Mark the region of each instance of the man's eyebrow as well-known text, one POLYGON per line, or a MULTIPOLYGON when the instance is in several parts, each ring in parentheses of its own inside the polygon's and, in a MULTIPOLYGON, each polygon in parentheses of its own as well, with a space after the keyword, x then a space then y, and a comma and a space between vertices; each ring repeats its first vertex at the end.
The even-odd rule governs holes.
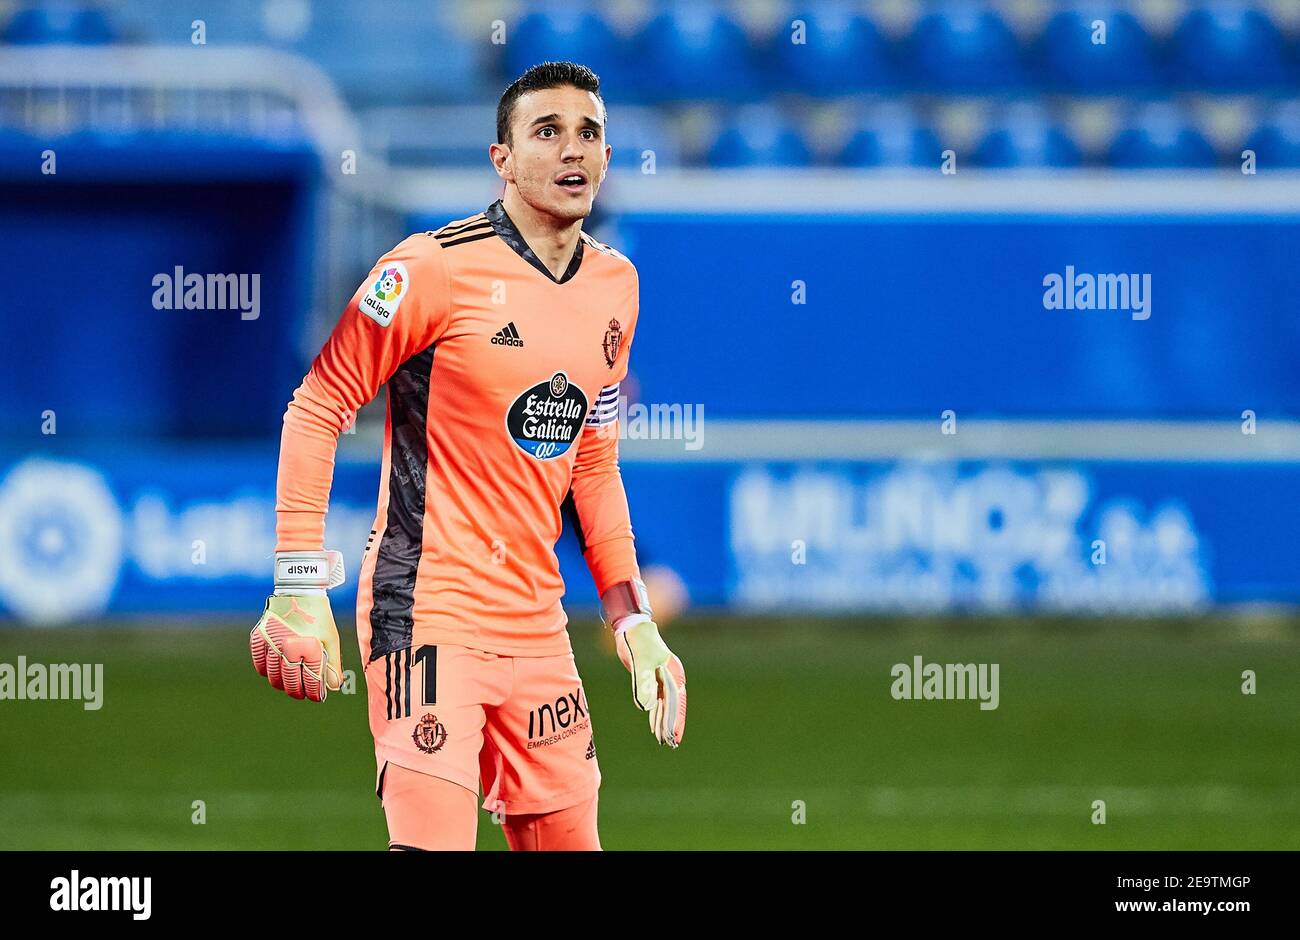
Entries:
MULTIPOLYGON (((533 127, 557 122, 561 119, 559 113, 552 113, 535 118, 528 126, 533 127)), ((589 115, 583 117, 582 122, 584 126, 599 130, 603 130, 603 125, 597 120, 589 115)))

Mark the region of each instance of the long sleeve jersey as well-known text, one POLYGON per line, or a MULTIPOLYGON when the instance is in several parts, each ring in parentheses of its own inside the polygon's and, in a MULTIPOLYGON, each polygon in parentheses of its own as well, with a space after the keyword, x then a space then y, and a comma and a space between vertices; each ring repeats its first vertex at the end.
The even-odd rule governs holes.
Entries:
POLYGON ((638 315, 638 279, 631 261, 583 233, 568 268, 558 280, 540 263, 498 202, 482 213, 407 239, 379 260, 359 288, 290 403, 284 419, 277 487, 277 550, 321 549, 338 437, 359 409, 387 384, 387 408, 377 515, 361 568, 357 610, 359 643, 368 660, 418 644, 452 643, 506 655, 547 656, 570 651, 556 546, 566 514, 572 522, 598 591, 639 575, 627 503, 618 465, 618 399, 638 315))

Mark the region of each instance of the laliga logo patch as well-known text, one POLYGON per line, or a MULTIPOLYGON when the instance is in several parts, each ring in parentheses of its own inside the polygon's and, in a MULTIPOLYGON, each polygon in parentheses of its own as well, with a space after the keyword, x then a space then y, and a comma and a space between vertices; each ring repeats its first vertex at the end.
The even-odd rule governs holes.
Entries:
POLYGON ((557 372, 547 381, 538 384, 522 393, 511 406, 506 417, 507 430, 517 445, 537 459, 544 460, 560 456, 568 450, 581 431, 588 406, 588 399, 579 387, 569 382, 565 372, 557 372))
POLYGON ((396 267, 390 267, 381 273, 381 275, 374 288, 375 295, 382 300, 396 300, 401 293, 404 281, 403 272, 396 267))
POLYGON ((404 297, 410 292, 410 277, 403 263, 394 262, 383 269, 364 295, 359 306, 360 311, 384 328, 390 323, 404 297))

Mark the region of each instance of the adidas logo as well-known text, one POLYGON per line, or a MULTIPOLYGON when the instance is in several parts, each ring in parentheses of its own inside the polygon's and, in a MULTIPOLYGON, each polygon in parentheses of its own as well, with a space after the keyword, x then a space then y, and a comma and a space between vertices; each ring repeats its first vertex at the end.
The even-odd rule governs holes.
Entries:
POLYGON ((492 336, 491 341, 492 344, 497 345, 521 347, 525 346, 513 322, 511 322, 492 336))
POLYGON ((596 753, 594 743, 594 737, 589 743, 586 753, 586 760, 590 760, 594 758, 596 753))

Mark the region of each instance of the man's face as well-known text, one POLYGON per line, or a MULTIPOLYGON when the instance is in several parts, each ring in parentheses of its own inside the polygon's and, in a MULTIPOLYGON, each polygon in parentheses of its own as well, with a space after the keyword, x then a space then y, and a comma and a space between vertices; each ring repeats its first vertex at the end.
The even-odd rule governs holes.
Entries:
POLYGON ((535 209, 562 220, 575 221, 588 217, 608 164, 610 150, 604 139, 605 112, 601 102, 594 94, 570 86, 528 92, 517 99, 511 120, 512 140, 510 145, 492 145, 492 157, 499 174, 516 185, 522 198, 535 209))

